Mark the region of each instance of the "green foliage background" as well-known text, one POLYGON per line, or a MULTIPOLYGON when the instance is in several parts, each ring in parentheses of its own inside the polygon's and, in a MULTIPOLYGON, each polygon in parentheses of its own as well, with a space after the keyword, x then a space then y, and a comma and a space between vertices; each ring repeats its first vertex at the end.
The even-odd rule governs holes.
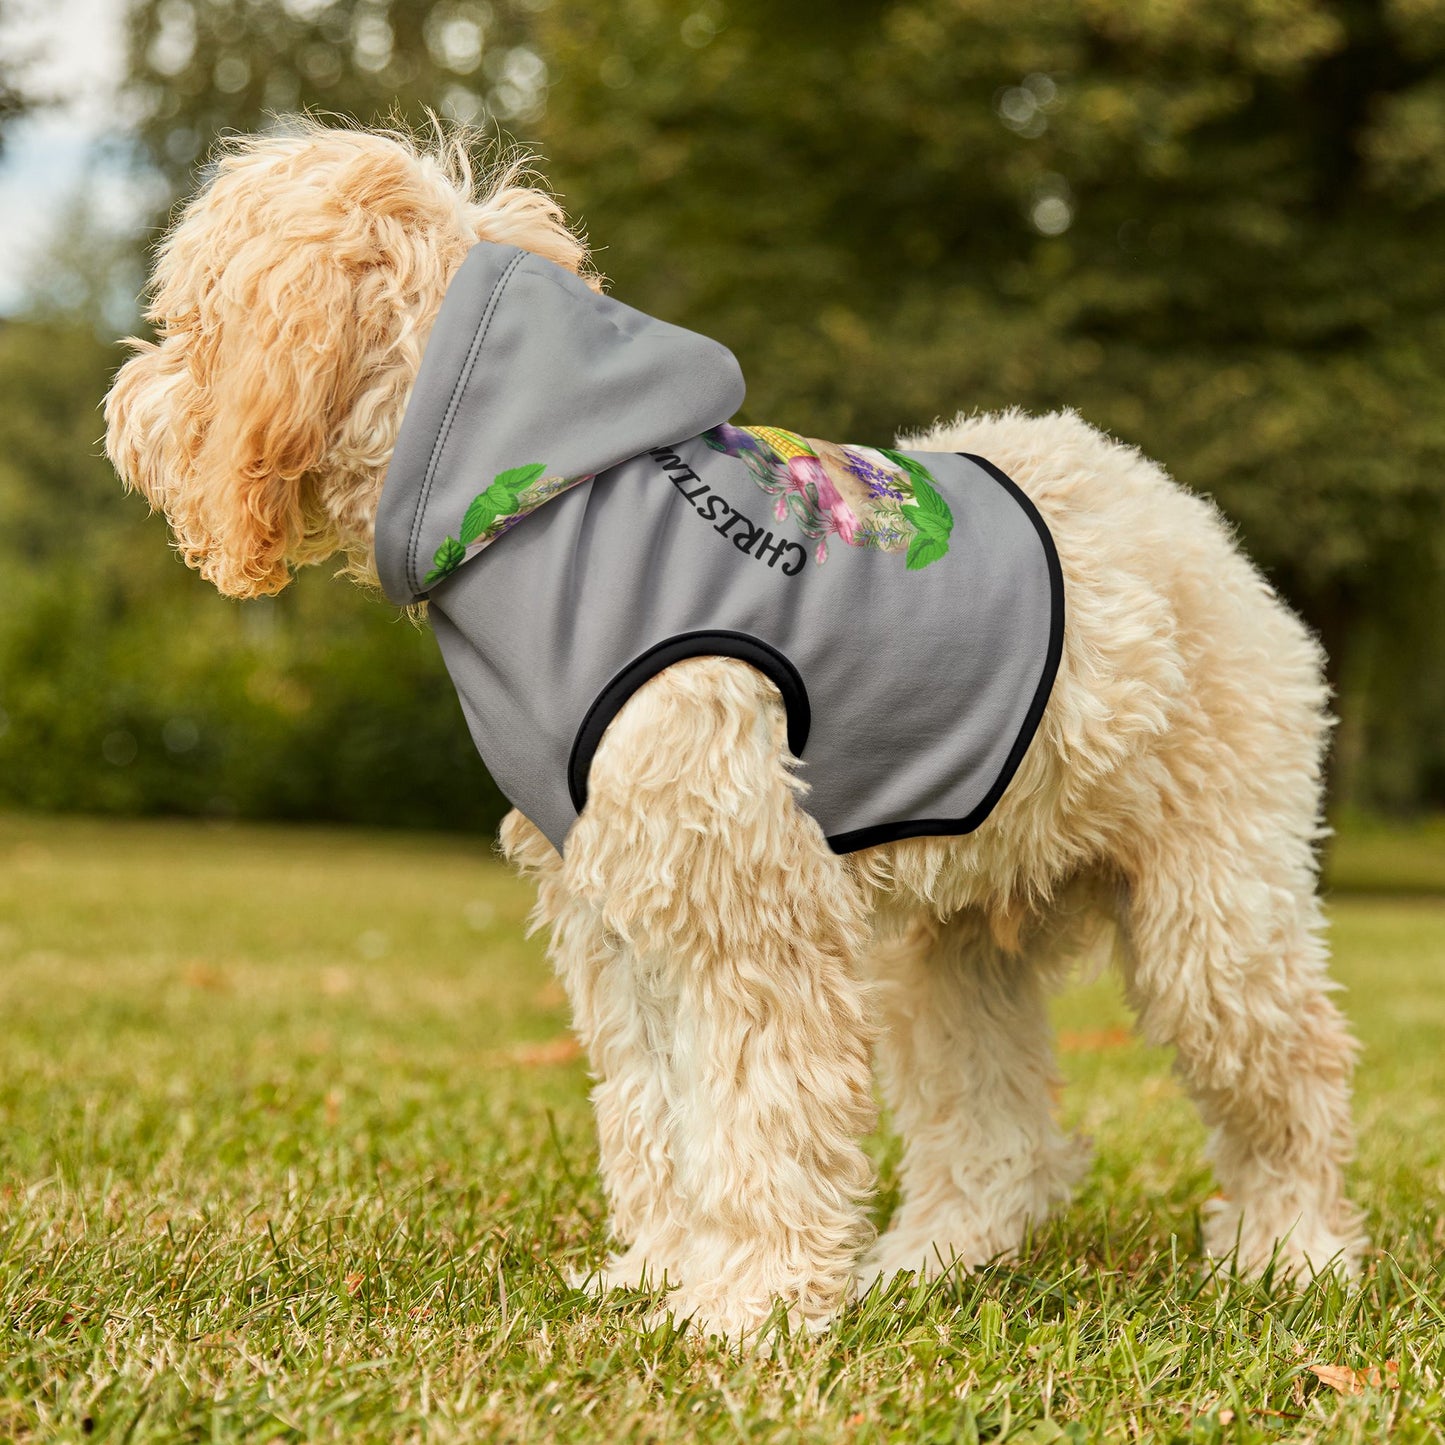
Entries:
MULTIPOLYGON (((133 12, 133 163, 177 197, 190 189, 213 136, 299 106, 419 123, 426 105, 533 145, 621 298, 729 343, 750 379, 746 418, 873 444, 962 408, 1074 406, 1218 500, 1254 555, 1327 642, 1342 715, 1334 778, 1337 802, 1395 810, 1445 804, 1445 583, 1445 5, 1438 0, 840 0, 504 1, 142 0, 133 12)), ((98 401, 118 354, 93 329, 95 262, 71 301, 0 329, 0 564, 9 582, 0 638, 0 800, 47 807, 234 812, 477 826, 502 806, 473 758, 430 639, 339 583, 313 576, 266 606, 225 604, 182 570, 97 456, 98 401)))

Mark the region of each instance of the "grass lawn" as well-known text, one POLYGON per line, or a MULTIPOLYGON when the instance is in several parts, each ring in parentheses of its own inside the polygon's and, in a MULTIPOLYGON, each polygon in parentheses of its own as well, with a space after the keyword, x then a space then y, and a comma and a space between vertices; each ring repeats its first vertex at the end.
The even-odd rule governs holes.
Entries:
MULTIPOLYGON (((585 1072, 566 1042, 566 1004, 522 926, 530 898, 478 842, 370 834, 0 818, 0 1439, 934 1441, 1185 1440, 1445 1440, 1445 1213, 1445 900, 1337 895, 1331 907, 1339 972, 1364 1049, 1358 1087, 1361 1145, 1354 1183, 1377 1245, 1362 1287, 1271 1291, 1213 1280, 1198 1258, 1198 1208, 1213 1186, 1199 1159, 1203 1134, 1159 1054, 1131 1043, 1115 988, 1092 984, 1060 1000, 1066 1116, 1096 1139, 1097 1161, 1075 1205, 1034 1238, 1020 1263, 931 1288, 900 1287, 851 1310, 827 1338, 783 1343, 772 1359, 740 1358, 681 1334, 643 1330, 641 1296, 597 1302, 568 1286, 566 1272, 603 1248, 585 1072), (1343 1395, 1311 1368, 1337 1367, 1336 1382, 1380 1381, 1343 1395)), ((1332 874, 1336 888, 1383 873, 1365 843, 1332 874)), ((893 1153, 879 1141, 886 1211, 893 1153)))

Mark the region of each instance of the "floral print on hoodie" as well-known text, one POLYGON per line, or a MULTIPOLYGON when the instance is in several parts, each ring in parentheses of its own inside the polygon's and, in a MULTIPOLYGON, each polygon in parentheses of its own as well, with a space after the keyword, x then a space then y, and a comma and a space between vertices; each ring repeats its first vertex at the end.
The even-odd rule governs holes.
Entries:
POLYGON ((591 474, 577 477, 546 476, 545 464, 532 464, 499 473, 485 490, 474 498, 463 517, 457 537, 448 535, 437 549, 425 581, 429 587, 443 580, 545 502, 574 486, 592 480, 591 474))
MULTIPOLYGON (((711 449, 741 459, 762 490, 775 498, 774 515, 780 523, 791 516, 806 537, 816 540, 815 561, 820 564, 827 560, 828 539, 835 535, 848 546, 906 554, 905 566, 915 571, 945 556, 954 519, 925 466, 899 452, 809 439, 776 427, 740 427, 724 424, 701 434, 711 449)), ((544 463, 502 471, 469 505, 455 537, 448 535, 437 549, 425 581, 428 587, 439 583, 548 500, 593 477, 547 476, 544 463)))
POLYGON ((816 541, 815 560, 820 564, 827 560, 829 539, 835 536, 848 546, 903 553, 909 570, 923 569, 947 553, 954 518, 925 466, 897 451, 833 443, 804 437, 777 427, 722 425, 703 433, 702 440, 712 449, 742 460, 761 489, 775 499, 774 514, 779 522, 792 518, 804 535, 816 541))

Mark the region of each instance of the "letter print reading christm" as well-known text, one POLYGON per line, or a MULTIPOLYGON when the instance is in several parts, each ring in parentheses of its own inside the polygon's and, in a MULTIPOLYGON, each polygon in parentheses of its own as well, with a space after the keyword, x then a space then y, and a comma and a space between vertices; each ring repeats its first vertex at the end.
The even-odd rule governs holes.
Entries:
POLYGON ((775 536, 765 524, 755 523, 733 507, 696 474, 673 450, 658 447, 649 453, 664 470, 678 492, 701 518, 740 552, 789 576, 796 576, 806 564, 808 551, 799 543, 775 536))

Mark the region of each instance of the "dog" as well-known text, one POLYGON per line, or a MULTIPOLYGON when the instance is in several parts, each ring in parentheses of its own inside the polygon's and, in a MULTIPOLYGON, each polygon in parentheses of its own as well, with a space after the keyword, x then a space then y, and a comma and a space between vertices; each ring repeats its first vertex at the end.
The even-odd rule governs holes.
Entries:
MULTIPOLYGON (((613 1252, 590 1277, 594 1287, 665 1285, 665 1312, 730 1341, 758 1335, 780 1304, 795 1327, 822 1330, 859 1289, 909 1270, 928 1275, 1008 1257, 1081 1178, 1087 1151, 1055 1123, 1048 993, 1108 933, 1144 1039, 1175 1050, 1178 1072, 1211 1130, 1211 1159, 1224 1195, 1205 1213, 1204 1246, 1248 1274, 1354 1273, 1366 1241, 1341 1179, 1351 1151, 1350 1083, 1355 1047, 1332 997, 1316 875, 1328 702, 1319 645, 1240 552, 1219 513, 1138 453, 1065 412, 1035 417, 1013 411, 960 417, 881 451, 905 506, 867 561, 904 574, 928 491, 904 494, 903 462, 923 456, 982 458, 1010 484, 1054 551, 1066 613, 1043 703, 1005 786, 978 825, 835 848, 810 802, 822 786, 780 681, 756 655, 702 651, 667 659, 616 699, 588 753, 581 807, 549 824, 514 809, 501 827, 503 854, 538 884, 537 908, 590 1065, 613 1252), (866 1213, 874 1176, 861 1142, 875 1126, 874 1061, 903 1150, 897 1215, 876 1239, 866 1213)), ((508 302, 515 325, 555 293, 563 326, 607 302, 583 241, 519 166, 477 178, 463 141, 299 124, 284 133, 231 140, 158 249, 150 296, 154 341, 136 341, 106 400, 107 451, 122 480, 166 515, 182 558, 229 597, 279 592, 298 567, 337 557, 354 580, 377 586, 379 513, 397 449, 426 450, 402 419, 439 402, 417 384, 448 289, 479 254, 533 279, 508 302)), ((714 446, 654 450, 617 471, 673 493, 714 454, 733 486, 765 486, 779 532, 745 562, 761 575, 793 525, 853 566, 865 463, 784 432, 745 474, 758 435, 708 416, 714 446)), ((494 590, 544 528, 506 514, 541 479, 559 493, 534 516, 564 517, 589 506, 587 476, 538 477, 550 458, 478 483, 461 534, 411 537, 412 565, 433 569, 387 590, 408 604, 485 575, 494 590)), ((861 608, 831 609, 844 648, 861 608)), ((856 756, 893 747, 893 737, 855 736, 856 756)), ((481 411, 502 368, 473 375, 481 411)), ((1047 670, 1046 643, 1030 633, 1030 668, 1047 670)), ((918 556, 949 541, 936 518, 918 556)), ((528 736, 505 741, 525 772, 528 736)), ((536 400, 520 382, 506 407, 536 400)), ((487 426, 513 425, 494 403, 487 426)))

